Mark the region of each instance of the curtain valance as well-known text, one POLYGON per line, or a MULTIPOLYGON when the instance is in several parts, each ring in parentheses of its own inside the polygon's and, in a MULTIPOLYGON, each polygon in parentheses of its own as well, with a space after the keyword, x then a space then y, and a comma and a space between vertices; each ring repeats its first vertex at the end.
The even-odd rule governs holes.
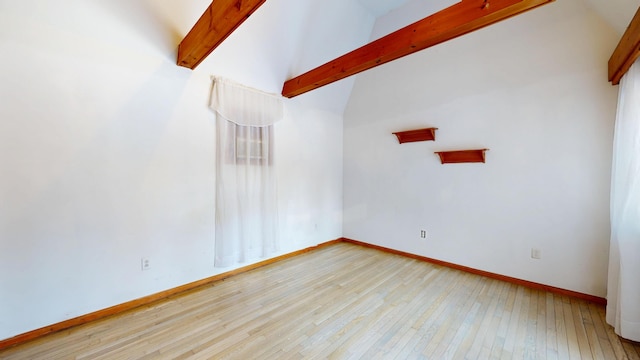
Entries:
POLYGON ((238 125, 260 127, 272 125, 283 118, 283 101, 281 96, 272 94, 248 87, 220 77, 212 77, 213 85, 210 104, 210 108, 216 112, 221 117, 238 125))

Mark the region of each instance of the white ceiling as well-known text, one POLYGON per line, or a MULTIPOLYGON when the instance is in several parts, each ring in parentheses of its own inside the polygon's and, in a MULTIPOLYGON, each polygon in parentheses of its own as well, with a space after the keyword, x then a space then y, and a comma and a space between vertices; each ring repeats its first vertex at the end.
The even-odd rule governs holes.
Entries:
MULTIPOLYGON (((225 76, 253 87, 276 93, 280 91, 285 80, 309 70, 361 46, 374 39, 396 30, 398 25, 407 25, 453 4, 458 0, 273 0, 267 2, 200 65, 204 72, 225 76)), ((173 0, 139 0, 151 9, 151 13, 168 25, 177 42, 186 33, 212 0, 190 0, 186 2, 177 2, 173 0)), ((621 34, 627 26, 640 5, 640 0, 556 0, 556 4, 571 2, 594 10, 593 15, 600 18, 621 34)), ((300 97, 306 101, 327 105, 325 110, 342 114, 355 80, 351 77, 300 97)), ((99 0, 106 3, 116 2, 130 4, 128 0, 99 0)), ((554 4, 549 4, 548 9, 554 8, 554 4)))
POLYGON ((363 7, 371 13, 374 17, 378 17, 387 13, 393 10, 402 6, 410 0, 358 0, 363 7))
POLYGON ((640 6, 640 0, 584 0, 587 4, 589 6, 594 10, 611 26, 620 34, 624 33, 629 23, 640 6))
MULTIPOLYGON (((611 26, 620 34, 624 33, 629 23, 640 6, 640 0, 583 0, 588 6, 594 10, 611 26)), ((357 0, 363 7, 375 17, 378 18, 394 10, 402 7, 411 2, 419 2, 416 0, 357 0)))
MULTIPOLYGON (((640 6, 640 0, 583 0, 586 4, 598 13, 602 18, 605 21, 620 34, 623 34, 632 18, 640 6)), ((378 18, 382 17, 392 11, 406 6, 410 3, 428 3, 432 0, 357 0, 373 17, 378 18)))

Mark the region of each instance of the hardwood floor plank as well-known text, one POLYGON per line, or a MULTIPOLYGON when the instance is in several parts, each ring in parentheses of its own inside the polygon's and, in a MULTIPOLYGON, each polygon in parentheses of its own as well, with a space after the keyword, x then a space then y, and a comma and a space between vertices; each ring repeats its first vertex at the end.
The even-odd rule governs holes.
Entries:
MULTIPOLYGON (((538 345, 537 337, 538 333, 538 326, 544 326, 544 311, 540 317, 539 314, 540 309, 538 306, 538 295, 539 291, 527 289, 529 290, 529 307, 524 326, 525 330, 522 335, 522 344, 516 344, 517 348, 521 349, 522 357, 525 359, 535 359, 537 353, 538 345), (538 322, 542 320, 542 324, 538 322)), ((539 348, 543 350, 544 346, 539 348)))
MULTIPOLYGON (((522 312, 524 299, 525 295, 525 289, 519 286, 516 290, 516 295, 514 301, 513 309, 511 313, 510 321, 506 331, 504 343, 502 350, 501 358, 511 358, 514 356, 515 342, 522 312)), ((527 305, 529 300, 527 297, 527 305)))
MULTIPOLYGON (((434 338, 438 331, 448 318, 451 310, 455 308, 460 299, 460 297, 454 295, 453 289, 459 288, 461 278, 451 282, 448 286, 440 295, 432 305, 430 309, 425 312, 420 320, 421 324, 417 330, 421 339, 416 345, 414 356, 425 356, 427 347, 437 341, 434 338)), ((449 276, 449 271, 447 268, 446 275, 449 276)))
MULTIPOLYGON (((626 354, 619 337, 615 333, 612 327, 608 326, 605 326, 605 330, 609 341, 613 349, 616 359, 627 359, 628 357, 626 354)), ((598 311, 599 316, 603 324, 607 324, 606 323, 605 311, 598 311)))
POLYGON ((550 293, 545 293, 545 305, 546 315, 545 319, 546 327, 546 337, 545 341, 546 345, 546 358, 550 360, 554 360, 559 358, 558 349, 557 331, 556 314, 554 304, 554 295, 550 293))
POLYGON ((505 304, 506 303, 507 295, 510 290, 510 284, 501 282, 501 290, 491 322, 484 336, 484 338, 480 352, 479 358, 486 359, 490 358, 498 331, 499 327, 503 320, 505 304))
POLYGON ((547 302, 546 293, 542 291, 536 291, 537 297, 537 316, 536 323, 535 344, 535 354, 546 354, 547 342, 547 337, 546 332, 548 328, 547 325, 547 302))
POLYGON ((585 319, 581 313, 580 302, 576 301, 572 299, 570 303, 577 337, 577 343, 579 348, 580 354, 581 359, 593 359, 594 357, 591 347, 589 343, 587 335, 587 331, 584 323, 585 319))
POLYGON ((457 326, 461 322, 458 316, 452 316, 452 314, 465 314, 473 303, 472 288, 470 288, 469 280, 474 276, 469 274, 464 276, 458 284, 457 289, 445 304, 444 310, 440 315, 437 322, 431 326, 431 330, 434 334, 429 342, 422 352, 423 355, 430 356, 439 357, 446 348, 446 347, 451 340, 457 326))
MULTIPOLYGON (((376 345, 376 358, 388 353, 403 334, 411 330, 411 319, 414 315, 410 312, 423 300, 425 294, 419 286, 408 287, 406 285, 397 293, 403 296, 389 296, 392 294, 385 295, 385 306, 389 307, 391 311, 387 313, 387 319, 383 322, 378 322, 384 326, 380 327, 376 327, 375 337, 377 338, 376 345)), ((332 355, 336 359, 340 352, 337 348, 332 355)), ((360 330, 361 335, 365 334, 360 330)), ((364 332, 368 329, 362 329, 364 332)))
MULTIPOLYGON (((447 271, 438 267, 430 271, 422 278, 423 284, 423 290, 429 295, 415 314, 422 314, 410 327, 420 334, 418 340, 427 340, 421 333, 423 323, 440 305, 447 292, 436 290, 445 286, 447 282, 447 271)), ((369 329, 369 335, 364 337, 364 341, 358 346, 351 350, 351 358, 359 358, 364 357, 366 352, 375 345, 383 331, 381 329, 389 324, 391 320, 395 317, 399 310, 398 308, 388 307, 383 315, 377 323, 369 329)), ((455 286, 455 280, 454 283, 448 283, 450 287, 455 286)))
POLYGON ((476 299, 474 306, 478 307, 475 312, 465 317, 463 324, 464 329, 460 330, 457 335, 463 335, 458 345, 447 348, 446 353, 455 358, 473 357, 475 355, 470 355, 473 345, 476 345, 476 358, 480 348, 480 340, 475 340, 480 338, 479 331, 481 327, 487 328, 490 322, 491 316, 487 316, 487 312, 497 304, 497 297, 495 295, 498 282, 487 279, 482 279, 479 281, 484 282, 482 288, 476 299))
POLYGON ((513 348, 513 358, 521 359, 525 358, 525 352, 530 349, 525 348, 527 345, 525 341, 529 323, 529 316, 531 305, 531 290, 527 289, 522 289, 521 307, 518 316, 518 320, 515 329, 513 329, 514 336, 512 337, 513 341, 513 344, 509 344, 509 348, 513 348))
POLYGON ((119 315, 53 334, 0 352, 0 359, 249 359, 303 359, 316 358, 339 359, 547 359, 638 359, 638 344, 622 341, 605 322, 604 307, 597 304, 528 288, 348 243, 337 243, 213 283, 119 315))
MULTIPOLYGON (((424 293, 422 288, 418 286, 420 278, 424 273, 423 269, 417 266, 412 266, 415 271, 405 272, 400 279, 390 279, 390 282, 385 286, 389 289, 393 289, 391 293, 387 292, 383 293, 377 308, 380 306, 389 306, 399 310, 403 308, 407 309, 403 314, 399 313, 394 316, 398 321, 405 325, 403 330, 396 330, 397 334, 403 334, 409 331, 411 324, 408 317, 410 311, 416 307, 416 302, 421 302, 424 297, 424 293), (390 296, 394 293, 403 296, 390 296)), ((363 320, 370 316, 374 313, 370 307, 369 311, 365 312, 350 324, 345 325, 344 329, 334 335, 330 340, 332 343, 321 356, 325 356, 331 358, 342 358, 341 354, 349 351, 349 347, 345 346, 345 342, 349 339, 353 337, 355 328, 359 328, 358 332, 362 335, 362 331, 368 331, 368 328, 362 326, 363 320)))
POLYGON ((506 348, 506 339, 508 335, 508 331, 511 323, 516 323, 512 319, 518 314, 514 310, 514 303, 517 308, 516 300, 520 297, 516 297, 518 294, 518 287, 514 285, 510 287, 510 290, 507 295, 505 306, 503 310, 503 314, 494 343, 491 350, 490 358, 498 359, 504 357, 511 357, 511 353, 506 348))
POLYGON ((578 341, 578 337, 576 329, 576 325, 573 320, 573 316, 571 302, 568 298, 562 297, 562 302, 564 319, 567 338, 569 357, 572 359, 580 359, 581 357, 580 349, 578 341))
POLYGON ((636 347, 632 342, 626 340, 622 340, 622 346, 625 350, 625 354, 628 356, 629 360, 640 360, 640 354, 637 352, 636 347))
POLYGON ((567 333, 567 329, 566 318, 564 314, 564 309, 562 296, 554 296, 554 308, 555 312, 556 326, 558 357, 560 359, 569 359, 569 343, 567 333))
POLYGON ((456 311, 456 316, 453 316, 453 321, 451 321, 446 329, 443 339, 431 354, 436 357, 445 358, 451 358, 468 332, 470 323, 474 320, 480 307, 477 301, 479 295, 484 287, 486 282, 470 276, 464 287, 469 287, 469 291, 461 294, 466 300, 461 308, 456 311))
MULTIPOLYGON (((378 343, 377 357, 382 358, 392 358, 398 355, 393 349, 399 346, 397 344, 401 338, 403 333, 416 330, 412 328, 411 320, 414 316, 412 309, 415 309, 422 301, 424 294, 421 296, 410 293, 409 296, 403 296, 404 300, 411 300, 409 301, 404 301, 397 307, 398 311, 394 318, 394 320, 387 322, 388 326, 384 335, 378 343)), ((420 290, 416 286, 415 290, 420 290)))
POLYGON ((599 311, 602 307, 596 305, 591 303, 587 303, 591 317, 597 337, 597 341, 599 346, 602 350, 604 360, 605 359, 612 359, 616 358, 615 353, 611 344, 606 330, 608 326, 600 317, 600 313, 599 311))
POLYGON ((598 359, 604 359, 604 354, 600 345, 599 341, 591 315, 589 308, 587 303, 582 302, 578 304, 580 311, 581 319, 580 319, 584 327, 585 334, 587 338, 587 342, 586 344, 589 348, 590 351, 593 358, 598 359))

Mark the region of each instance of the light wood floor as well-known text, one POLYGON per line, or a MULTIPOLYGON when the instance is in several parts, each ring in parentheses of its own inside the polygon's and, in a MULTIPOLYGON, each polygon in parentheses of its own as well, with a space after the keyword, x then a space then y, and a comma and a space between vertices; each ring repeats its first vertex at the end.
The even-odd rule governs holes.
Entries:
POLYGON ((603 307, 584 301, 534 290, 350 244, 340 243, 233 277, 185 294, 111 318, 62 332, 0 352, 0 359, 315 359, 319 358, 352 359, 640 359, 640 346, 620 340, 605 323, 603 307))

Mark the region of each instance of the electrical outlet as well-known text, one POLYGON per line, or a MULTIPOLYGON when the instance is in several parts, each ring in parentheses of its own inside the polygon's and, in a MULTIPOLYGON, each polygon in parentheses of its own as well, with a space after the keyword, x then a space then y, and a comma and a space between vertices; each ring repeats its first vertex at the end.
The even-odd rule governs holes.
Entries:
POLYGON ((537 248, 532 248, 531 251, 531 258, 534 259, 541 259, 541 250, 537 248))
POLYGON ((421 230, 420 233, 420 237, 424 239, 428 238, 427 237, 427 231, 425 230, 421 230))
POLYGON ((143 258, 145 257, 141 258, 141 270, 146 270, 150 269, 150 260, 147 258, 143 258))

